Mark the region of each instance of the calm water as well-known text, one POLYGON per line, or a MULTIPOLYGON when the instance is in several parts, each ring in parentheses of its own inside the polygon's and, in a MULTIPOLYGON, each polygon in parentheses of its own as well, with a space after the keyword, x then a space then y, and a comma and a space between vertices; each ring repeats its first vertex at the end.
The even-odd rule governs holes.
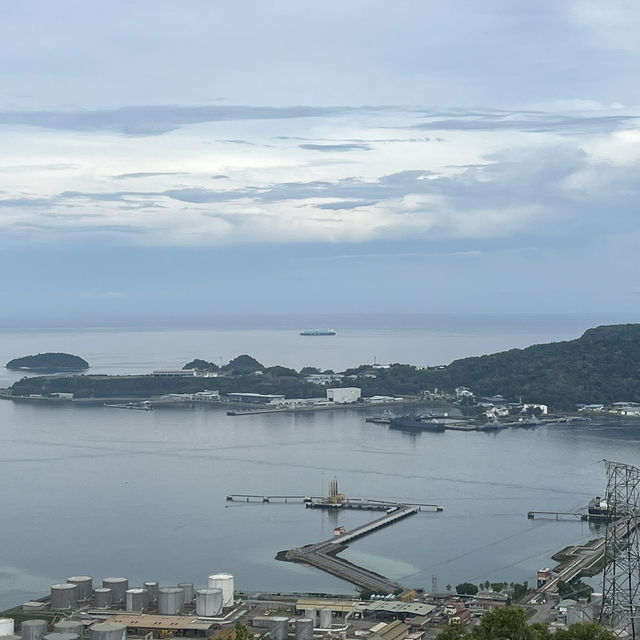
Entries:
MULTIPOLYGON (((170 584, 189 579, 203 586, 209 573, 222 570, 234 572, 239 589, 353 592, 353 586, 313 569, 273 560, 277 551, 330 537, 336 523, 350 527, 371 517, 355 513, 330 514, 306 510, 300 504, 226 504, 226 492, 319 494, 334 475, 349 496, 438 502, 445 506, 443 514, 423 513, 354 543, 344 556, 412 585, 431 587, 431 575, 437 575, 440 587, 466 580, 532 580, 537 568, 550 564, 549 556, 564 545, 595 537, 588 524, 526 519, 529 509, 574 510, 604 488, 603 458, 640 464, 640 423, 560 425, 490 434, 445 432, 411 436, 364 422, 365 412, 352 410, 300 415, 263 415, 232 418, 218 408, 167 408, 147 413, 95 407, 43 407, 2 401, 0 413, 0 608, 46 593, 50 585, 72 575, 128 575, 133 585, 152 578, 170 584)), ((270 364, 332 366, 337 369, 371 358, 429 363, 452 360, 462 345, 476 344, 476 352, 497 343, 500 348, 528 344, 535 332, 525 327, 520 331, 451 336, 435 331, 410 331, 400 336, 386 330, 341 332, 336 341, 305 341, 289 331, 107 332, 0 333, 1 359, 55 349, 78 353, 92 362, 95 371, 146 371, 158 366, 176 366, 195 356, 227 359, 245 351, 270 364)), ((554 339, 572 338, 560 329, 554 339)), ((15 376, 6 373, 4 385, 15 376)))

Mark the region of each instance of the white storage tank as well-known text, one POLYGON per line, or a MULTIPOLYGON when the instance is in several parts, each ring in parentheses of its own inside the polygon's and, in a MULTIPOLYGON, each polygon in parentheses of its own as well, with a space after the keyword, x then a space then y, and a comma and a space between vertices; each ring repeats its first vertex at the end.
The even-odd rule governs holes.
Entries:
POLYGON ((212 588, 208 589, 199 589, 196 593, 196 613, 198 616, 211 617, 215 617, 221 615, 223 604, 223 597, 222 590, 218 588, 212 588))
POLYGON ((271 640, 286 640, 288 633, 288 618, 280 616, 272 616, 270 619, 270 636, 271 640))
POLYGON ((314 622, 311 618, 300 618, 295 620, 295 640, 313 640, 313 636, 314 622))
POLYGON ((90 599, 93 588, 92 576, 73 576, 68 578, 67 579, 67 583, 76 584, 78 588, 77 593, 77 598, 78 602, 84 602, 90 599))
POLYGON ((21 625, 21 632, 23 640, 40 640, 45 633, 46 635, 48 625, 45 620, 34 619, 30 620, 25 620, 21 625))
POLYGON ((159 584, 157 581, 147 581, 143 583, 143 588, 148 591, 149 604, 156 603, 158 594, 159 584))
POLYGON ((317 613, 316 609, 305 609, 304 612, 305 617, 313 620, 314 625, 314 627, 317 619, 317 613))
POLYGON ((126 627, 120 624, 107 622, 102 623, 97 623, 89 627, 90 636, 90 640, 126 640, 126 627))
POLYGON ((165 588, 160 588, 158 594, 158 613, 161 615, 176 615, 180 613, 184 607, 184 589, 177 587, 169 587, 165 588))
POLYGON ((326 608, 321 608, 319 614, 320 619, 319 622, 319 627, 323 629, 328 629, 331 627, 332 619, 332 613, 330 609, 326 608))
POLYGON ((0 637, 10 636, 14 635, 15 624, 13 618, 0 618, 0 637))
POLYGON ((82 637, 84 630, 84 626, 82 622, 75 620, 64 620, 54 623, 53 628, 54 633, 70 633, 75 634, 79 637, 82 637))
POLYGON ((126 611, 131 612, 142 612, 147 610, 149 601, 148 592, 146 589, 138 588, 134 588, 126 590, 126 611))
POLYGON ((180 582, 177 586, 183 589, 185 594, 185 603, 192 603, 194 599, 194 584, 190 582, 180 582))
POLYGON ((51 596, 51 609, 61 611, 72 610, 77 607, 77 593, 78 589, 77 585, 68 583, 62 583, 60 584, 52 585, 50 590, 51 596))
POLYGON ((53 632, 42 635, 43 640, 79 640, 80 636, 74 633, 68 633, 53 632))
POLYGON ((110 588, 112 592, 112 604, 121 604, 125 603, 126 597, 126 591, 129 589, 128 578, 122 577, 112 577, 103 579, 102 584, 103 588, 110 588))
POLYGON ((217 573, 209 576, 209 588, 218 588, 222 590, 223 598, 223 607, 232 607, 234 603, 234 579, 232 574, 226 573, 217 573))
POLYGON ((94 600, 96 608, 105 609, 111 608, 112 600, 112 590, 109 588, 97 588, 94 592, 94 600))

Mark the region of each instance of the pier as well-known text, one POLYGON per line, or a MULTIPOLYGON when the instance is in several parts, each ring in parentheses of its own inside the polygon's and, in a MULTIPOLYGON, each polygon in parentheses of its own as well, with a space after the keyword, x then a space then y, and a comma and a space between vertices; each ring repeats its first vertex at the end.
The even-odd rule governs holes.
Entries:
POLYGON ((316 509, 337 510, 348 509, 370 511, 383 511, 384 514, 369 522, 348 531, 341 527, 336 527, 334 537, 328 540, 278 552, 276 559, 286 561, 303 563, 311 565, 372 592, 379 594, 389 594, 404 590, 403 585, 382 575, 336 556, 347 548, 348 543, 418 513, 423 510, 444 511, 440 504, 419 502, 413 503, 365 498, 347 498, 346 494, 339 492, 337 479, 332 479, 329 483, 329 492, 327 497, 295 495, 267 494, 227 494, 226 502, 258 502, 262 503, 279 502, 303 502, 306 508, 316 509))
POLYGON ((529 511, 527 514, 528 519, 534 519, 537 517, 551 517, 556 520, 567 518, 576 518, 580 520, 588 520, 588 515, 583 512, 565 512, 543 511, 529 511))
POLYGON ((315 500, 323 500, 322 497, 313 496, 291 495, 275 495, 253 494, 229 494, 225 497, 227 502, 261 502, 265 503, 274 502, 303 502, 308 503, 315 500))
POLYGON ((394 511, 361 526, 325 541, 279 552, 276 557, 279 560, 304 563, 309 564, 375 593, 382 594, 387 594, 406 589, 401 584, 377 573, 354 564, 336 556, 347 548, 347 543, 364 536, 419 512, 419 508, 414 506, 399 506, 394 511))

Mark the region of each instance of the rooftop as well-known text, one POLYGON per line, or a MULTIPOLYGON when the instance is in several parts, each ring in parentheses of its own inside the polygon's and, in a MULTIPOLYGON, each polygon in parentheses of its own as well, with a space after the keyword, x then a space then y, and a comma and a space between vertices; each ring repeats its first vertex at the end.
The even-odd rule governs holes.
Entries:
POLYGON ((172 616, 144 614, 117 614, 109 619, 109 622, 121 624, 129 628, 151 629, 174 630, 193 630, 206 631, 212 627, 212 621, 203 620, 193 616, 172 616))

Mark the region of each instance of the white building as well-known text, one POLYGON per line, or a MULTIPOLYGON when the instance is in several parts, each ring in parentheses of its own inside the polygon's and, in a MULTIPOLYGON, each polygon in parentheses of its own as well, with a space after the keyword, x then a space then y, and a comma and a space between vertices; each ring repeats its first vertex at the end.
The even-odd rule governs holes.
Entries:
POLYGON ((192 377, 196 375, 196 369, 159 369, 153 371, 153 377, 192 377))
POLYGON ((344 404, 355 403, 361 396, 361 389, 356 387, 347 387, 343 388, 339 388, 327 389, 327 400, 337 404, 344 404))
POLYGON ((532 403, 525 403, 522 408, 523 412, 527 412, 529 410, 536 410, 536 409, 540 410, 542 414, 548 414, 548 406, 544 404, 532 403))
POLYGON ((467 388, 462 386, 455 389, 456 399, 460 400, 464 398, 473 398, 474 396, 473 392, 472 392, 467 388))
POLYGON ((304 377, 304 381, 310 383, 322 385, 341 381, 345 376, 341 374, 321 374, 310 374, 304 377))

